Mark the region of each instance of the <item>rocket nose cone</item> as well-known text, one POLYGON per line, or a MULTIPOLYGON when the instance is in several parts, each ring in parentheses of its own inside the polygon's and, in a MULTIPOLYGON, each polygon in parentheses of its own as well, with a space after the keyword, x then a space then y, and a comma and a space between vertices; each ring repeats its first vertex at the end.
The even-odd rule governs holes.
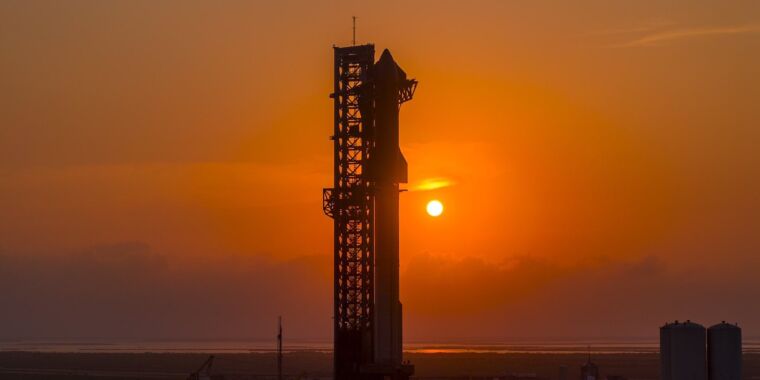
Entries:
POLYGON ((376 64, 376 66, 381 67, 387 67, 394 68, 397 66, 389 50, 385 49, 381 55, 381 56, 376 64))

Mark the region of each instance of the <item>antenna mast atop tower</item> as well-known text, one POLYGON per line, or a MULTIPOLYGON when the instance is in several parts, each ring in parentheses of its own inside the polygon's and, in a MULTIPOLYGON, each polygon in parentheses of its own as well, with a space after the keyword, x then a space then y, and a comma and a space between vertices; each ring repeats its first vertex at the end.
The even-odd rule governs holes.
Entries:
POLYGON ((356 16, 352 16, 353 26, 352 32, 353 30, 352 37, 352 45, 355 46, 356 44, 356 16))

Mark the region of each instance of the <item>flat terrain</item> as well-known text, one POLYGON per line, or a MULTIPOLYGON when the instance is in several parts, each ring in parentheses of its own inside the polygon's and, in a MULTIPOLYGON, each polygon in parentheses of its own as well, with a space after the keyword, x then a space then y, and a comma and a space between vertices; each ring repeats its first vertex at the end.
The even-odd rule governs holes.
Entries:
MULTIPOLYGON (((132 380, 141 379, 184 379, 204 362, 209 355, 198 353, 76 353, 0 352, 0 380, 26 380, 49 379, 55 380, 86 379, 132 380)), ((567 380, 576 380, 579 376, 580 367, 587 359, 587 355, 580 353, 557 354, 535 353, 410 353, 405 356, 416 365, 417 377, 429 379, 440 378, 503 378, 510 374, 520 374, 525 377, 536 377, 540 379, 558 380, 560 366, 567 366, 567 380)), ((224 374, 231 379, 259 379, 272 378, 276 370, 276 356, 272 353, 248 353, 244 354, 217 354, 212 373, 224 374)), ((601 375, 620 375, 632 379, 658 379, 659 355, 652 353, 615 353, 611 354, 596 354, 591 358, 600 368, 601 375)), ((305 351, 287 353, 284 358, 284 371, 288 378, 329 378, 331 369, 331 354, 305 351)), ((744 379, 760 379, 760 354, 752 353, 744 356, 744 379)))

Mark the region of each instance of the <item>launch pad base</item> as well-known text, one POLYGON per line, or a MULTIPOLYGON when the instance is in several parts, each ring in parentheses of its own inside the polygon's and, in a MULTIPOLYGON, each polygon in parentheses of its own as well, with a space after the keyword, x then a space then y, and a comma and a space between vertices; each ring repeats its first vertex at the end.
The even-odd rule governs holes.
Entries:
POLYGON ((399 366, 375 364, 365 364, 360 369, 360 373, 364 375, 368 375, 367 377, 371 379, 407 380, 414 374, 414 365, 408 364, 403 364, 399 366))

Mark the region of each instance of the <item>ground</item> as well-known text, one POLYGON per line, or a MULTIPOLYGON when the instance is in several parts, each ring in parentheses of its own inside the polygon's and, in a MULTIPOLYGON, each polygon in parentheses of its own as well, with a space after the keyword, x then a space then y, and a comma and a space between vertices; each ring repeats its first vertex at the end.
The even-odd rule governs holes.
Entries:
MULTIPOLYGON (((196 353, 62 353, 0 352, 0 380, 35 380, 42 379, 59 380, 82 379, 95 380, 184 379, 204 362, 208 355, 196 353)), ((580 367, 588 358, 583 353, 561 354, 513 353, 480 353, 432 354, 412 353, 405 356, 416 366, 417 378, 432 379, 504 378, 511 373, 531 378, 557 380, 560 366, 567 365, 567 380, 577 380, 580 375, 580 367)), ((592 359, 600 368, 601 376, 619 375, 632 379, 659 379, 659 356, 653 353, 631 354, 593 354, 592 359)), ((247 354, 217 354, 213 369, 214 373, 227 374, 228 378, 251 379, 273 378, 276 371, 276 356, 271 353, 251 353, 247 354)), ((290 352, 284 356, 284 371, 288 378, 329 378, 332 361, 331 354, 316 352, 290 352)), ((760 379, 760 354, 753 353, 744 355, 744 379, 760 379)))

